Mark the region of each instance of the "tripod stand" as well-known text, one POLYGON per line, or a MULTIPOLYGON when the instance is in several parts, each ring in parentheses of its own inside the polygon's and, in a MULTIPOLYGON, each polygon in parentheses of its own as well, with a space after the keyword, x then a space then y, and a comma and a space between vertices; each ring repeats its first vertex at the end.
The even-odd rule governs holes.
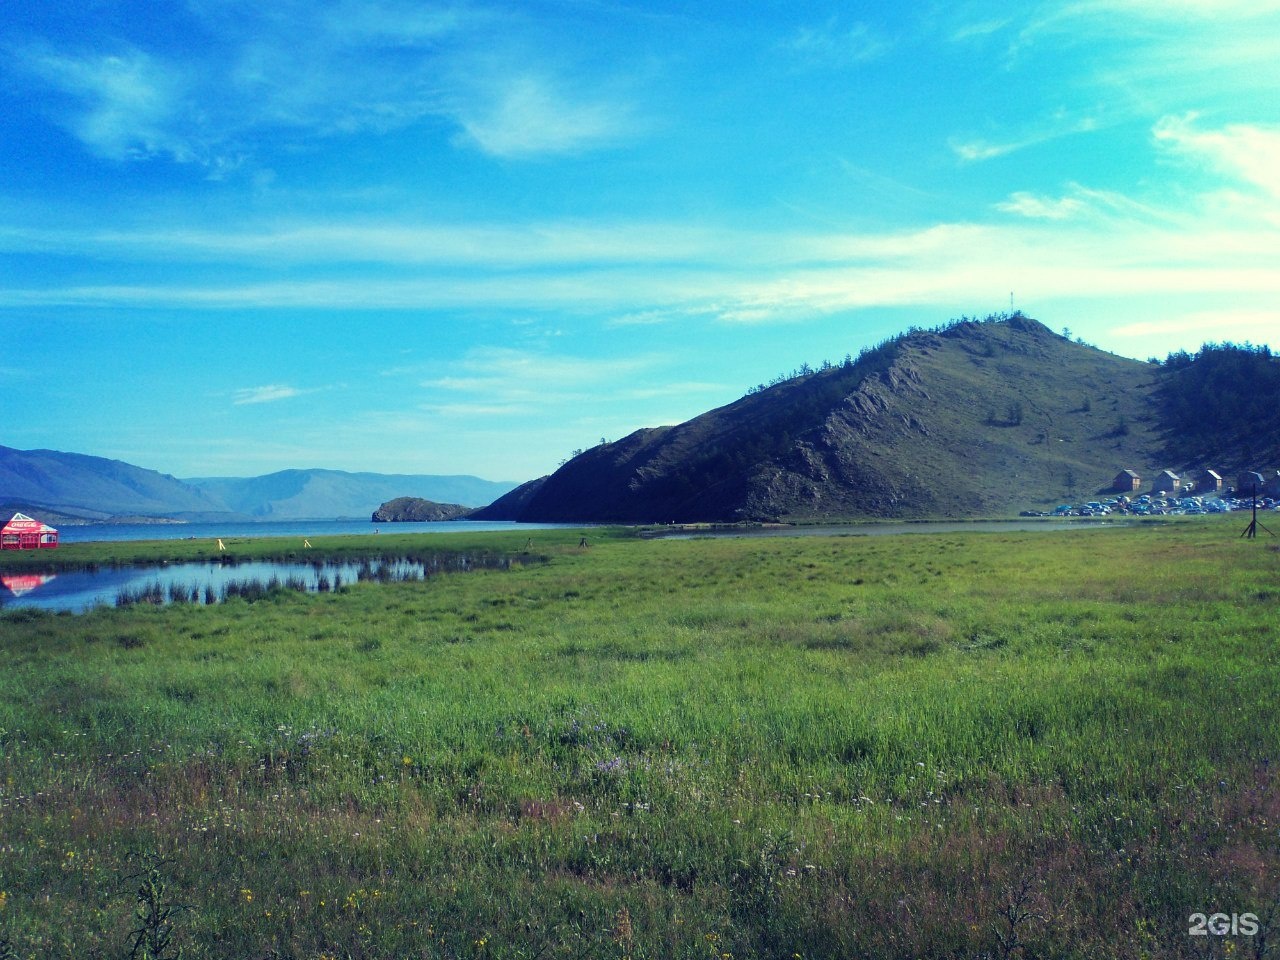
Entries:
POLYGON ((1269 530, 1265 525, 1258 522, 1257 515, 1258 510, 1257 495, 1257 489, 1256 484, 1252 488, 1252 517, 1251 521, 1242 533, 1240 538, 1247 538, 1252 539, 1256 537, 1258 528, 1260 527, 1275 538, 1275 533, 1269 530))

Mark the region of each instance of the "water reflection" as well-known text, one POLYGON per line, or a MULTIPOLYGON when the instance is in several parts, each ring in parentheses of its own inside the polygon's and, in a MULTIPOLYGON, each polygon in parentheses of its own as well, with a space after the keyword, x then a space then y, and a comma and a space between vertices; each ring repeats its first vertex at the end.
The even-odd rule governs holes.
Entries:
POLYGON ((509 569, 516 561, 509 557, 463 554, 435 554, 425 558, 379 558, 348 562, 273 562, 269 561, 174 563, 157 566, 133 566, 52 574, 11 574, 0 577, 0 607, 82 612, 94 607, 177 603, 212 604, 238 597, 253 601, 285 589, 303 592, 335 592, 353 583, 421 581, 442 572, 484 569, 509 569))
POLYGON ((0 585, 15 597, 21 597, 46 584, 55 578, 56 574, 12 574, 8 575, 0 575, 0 585))

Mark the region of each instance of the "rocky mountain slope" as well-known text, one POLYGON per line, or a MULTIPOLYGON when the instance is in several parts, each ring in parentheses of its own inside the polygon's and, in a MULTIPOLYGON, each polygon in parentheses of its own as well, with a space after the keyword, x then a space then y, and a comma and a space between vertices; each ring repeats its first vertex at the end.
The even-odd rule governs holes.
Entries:
MULTIPOLYGON (((1015 316, 958 322, 935 331, 911 331, 848 362, 787 380, 679 425, 645 429, 577 456, 552 475, 522 486, 473 517, 533 521, 657 522, 992 516, 1096 494, 1124 468, 1150 477, 1162 467, 1238 470, 1241 451, 1197 449, 1192 463, 1167 415, 1169 372, 1161 365, 1119 357, 1057 335, 1036 320, 1015 316)), ((1271 453, 1255 448, 1250 457, 1280 455, 1280 445, 1273 437, 1271 453)))

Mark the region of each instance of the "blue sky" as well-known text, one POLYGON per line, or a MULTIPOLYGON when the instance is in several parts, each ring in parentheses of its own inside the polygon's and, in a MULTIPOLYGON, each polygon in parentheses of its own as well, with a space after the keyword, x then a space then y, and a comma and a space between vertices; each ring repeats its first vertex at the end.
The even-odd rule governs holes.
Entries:
POLYGON ((1 444, 111 456, 180 476, 251 475, 291 467, 478 475, 519 481, 548 472, 574 449, 698 414, 802 363, 839 358, 909 327, 1017 308, 1112 352, 1142 358, 1223 339, 1280 344, 1280 0, 1046 0, 1042 2, 609 2, 430 3, 401 0, 0 1, 0 378, 1 444))

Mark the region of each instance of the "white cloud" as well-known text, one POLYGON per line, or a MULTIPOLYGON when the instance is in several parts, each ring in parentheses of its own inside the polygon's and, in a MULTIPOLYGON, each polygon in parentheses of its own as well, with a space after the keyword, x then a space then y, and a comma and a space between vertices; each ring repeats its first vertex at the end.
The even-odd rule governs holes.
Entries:
POLYGON ((517 404, 453 403, 449 404, 420 404, 418 409, 433 416, 470 418, 471 417, 510 417, 529 413, 529 407, 517 404))
POLYGON ((500 157, 519 157, 571 153, 616 142, 636 126, 627 106, 619 102, 574 100, 561 87, 544 76, 524 75, 495 77, 457 100, 450 110, 463 130, 462 140, 472 143, 486 153, 500 157))
POLYGON ((1057 0, 1039 5, 1019 31, 1010 54, 1033 69, 1052 59, 1079 95, 1097 103, 1103 97, 1112 118, 1144 118, 1194 106, 1236 109, 1243 103, 1271 104, 1280 81, 1280 3, 1266 0, 1057 0))
POLYGON ((1154 19, 1167 22, 1172 19, 1206 20, 1220 22, 1224 20, 1247 20, 1280 14, 1280 3, 1275 0, 1078 0, 1066 5, 1066 12, 1071 15, 1126 15, 1154 19))
POLYGON ((1115 223, 1141 223, 1185 224, 1186 218, 1114 192, 1088 188, 1079 184, 1071 183, 1065 195, 1058 197, 1043 196, 1019 190, 995 206, 997 210, 1030 219, 1058 221, 1090 219, 1108 219, 1115 223))
POLYGON ((964 24, 952 31, 948 39, 954 42, 962 42, 980 38, 985 38, 999 32, 1008 26, 1011 21, 1007 18, 981 20, 964 24))
MULTIPOLYGON (((155 258, 249 263, 375 263, 386 265, 461 264, 506 267, 535 264, 669 262, 685 266, 708 260, 708 252, 727 242, 743 252, 750 235, 675 224, 550 222, 522 224, 449 224, 349 221, 335 219, 284 225, 274 223, 257 228, 239 226, 224 230, 162 227, 68 229, 0 223, 0 249, 68 254, 86 254, 101 259, 146 261, 155 258)), ((43 208, 30 212, 28 223, 49 215, 43 208)), ((759 237, 759 253, 772 250, 774 245, 759 237)))
POLYGON ((64 122, 94 152, 114 161, 167 153, 179 160, 192 160, 199 149, 196 139, 178 130, 187 83, 179 70, 138 50, 130 49, 113 54, 73 55, 46 50, 29 50, 18 54, 17 65, 79 102, 64 122))
POLYGON ((953 137, 949 142, 950 149, 964 162, 979 162, 993 159, 1069 136, 1095 131, 1100 127, 1098 121, 1093 116, 1070 117, 1061 112, 1037 128, 1017 137, 1000 142, 993 142, 982 138, 964 139, 953 137))
POLYGON ((233 395, 233 404, 238 405, 267 403, 299 396, 303 392, 293 387, 285 385, 267 385, 257 387, 237 389, 233 395))
POLYGON ((457 142, 501 157, 522 157, 578 151, 611 143, 637 129, 629 99, 605 92, 610 80, 565 62, 565 53, 522 29, 524 14, 458 6, 427 9, 415 3, 346 0, 321 6, 280 1, 269 5, 192 0, 191 9, 208 39, 181 59, 146 44, 107 52, 87 47, 92 38, 74 52, 48 42, 14 50, 23 78, 57 90, 71 99, 60 120, 95 153, 119 160, 166 155, 178 161, 203 164, 215 176, 225 176, 271 141, 288 145, 315 136, 342 136, 364 131, 382 133, 443 120, 458 124, 457 142), (594 89, 589 98, 576 91, 594 89))
POLYGON ((892 43, 866 23, 858 21, 850 26, 843 26, 836 17, 819 26, 801 26, 784 44, 784 48, 811 65, 834 67, 865 63, 878 59, 891 49, 892 43))
MULTIPOLYGON (((158 306, 193 309, 314 307, 329 310, 508 311, 557 317, 557 323, 570 329, 596 322, 614 328, 665 322, 736 325, 795 322, 866 307, 1000 303, 1011 288, 1027 299, 1165 298, 1176 295, 1280 295, 1280 179, 1271 157, 1280 151, 1280 130, 1260 124, 1209 125, 1195 116, 1175 115, 1154 125, 1152 137, 1169 156, 1203 166, 1209 175, 1147 184, 1139 198, 1068 182, 1059 193, 1013 189, 990 222, 941 223, 910 231, 786 233, 655 224, 600 223, 450 226, 322 223, 259 233, 110 232, 73 234, 14 228, 0 234, 0 244, 17 251, 34 242, 61 253, 64 243, 101 261, 126 246, 171 267, 183 246, 216 264, 221 256, 242 265, 275 250, 301 250, 286 280, 246 282, 246 270, 206 271, 168 284, 23 287, 11 282, 0 293, 0 304, 33 308, 64 305, 113 307, 158 306), (343 272, 342 248, 364 246, 386 258, 381 271, 343 272), (461 261, 448 259, 449 248, 466 250, 461 261)), ((651 358, 633 358, 622 366, 560 355, 507 350, 478 353, 446 370, 431 367, 426 387, 490 405, 524 402, 539 389, 574 397, 580 384, 629 383, 651 358)))
POLYGON ((607 358, 596 358, 494 347, 475 348, 460 360, 452 362, 446 375, 419 382, 422 388, 451 395, 471 396, 472 400, 435 402, 421 408, 451 415, 484 414, 542 409, 554 405, 591 403, 599 405, 599 385, 609 384, 608 397, 615 399, 634 388, 635 378, 658 365, 658 359, 651 356, 607 358))
POLYGON ((1032 219, 1057 220, 1069 220, 1079 215, 1085 207, 1079 199, 1072 197, 1050 198, 1036 196, 1024 191, 1017 191, 1006 200, 996 205, 997 209, 1032 219))
POLYGON ((1214 130, 1203 130, 1197 127, 1197 114, 1164 117, 1156 124, 1153 133, 1158 143, 1195 161, 1199 161, 1233 177, 1260 188, 1273 197, 1280 198, 1280 126, 1251 124, 1233 124, 1214 130))
POLYGON ((1181 333, 1192 334, 1200 343, 1220 341, 1224 329, 1232 331, 1231 336, 1239 338, 1257 335, 1265 342, 1274 339, 1276 331, 1280 329, 1280 311, 1226 308, 1222 310, 1203 311, 1151 321, 1143 321, 1119 325, 1110 330, 1112 335, 1128 338, 1143 338, 1181 333))
POLYGON ((657 359, 651 356, 612 358, 608 359, 539 353, 506 348, 488 347, 473 350, 460 365, 466 370, 495 378, 502 382, 524 385, 537 384, 575 385, 589 383, 618 382, 654 365, 657 359))

